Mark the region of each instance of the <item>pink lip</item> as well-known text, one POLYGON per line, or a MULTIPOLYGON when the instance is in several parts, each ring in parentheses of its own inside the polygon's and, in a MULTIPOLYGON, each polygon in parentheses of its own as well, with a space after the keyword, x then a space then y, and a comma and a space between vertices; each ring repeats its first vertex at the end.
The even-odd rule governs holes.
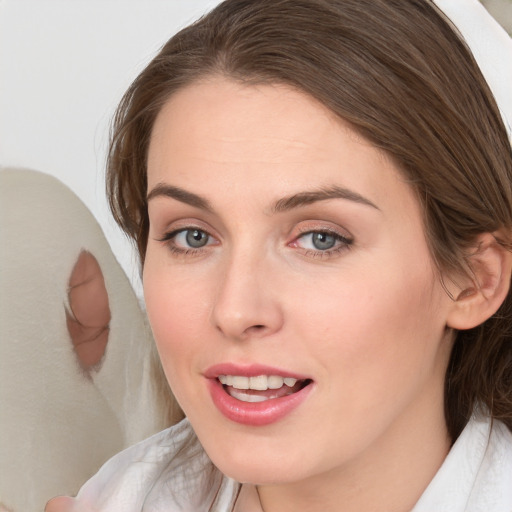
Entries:
POLYGON ((290 395, 255 403, 241 401, 232 397, 225 391, 223 386, 217 378, 220 375, 235 375, 244 376, 275 375, 286 377, 291 377, 302 380, 309 378, 297 374, 266 366, 254 365, 243 366, 227 363, 214 366, 208 369, 204 374, 207 379, 208 388, 214 404, 225 417, 237 423, 253 426, 265 426, 280 420, 302 404, 309 394, 313 387, 311 383, 300 390, 290 395))

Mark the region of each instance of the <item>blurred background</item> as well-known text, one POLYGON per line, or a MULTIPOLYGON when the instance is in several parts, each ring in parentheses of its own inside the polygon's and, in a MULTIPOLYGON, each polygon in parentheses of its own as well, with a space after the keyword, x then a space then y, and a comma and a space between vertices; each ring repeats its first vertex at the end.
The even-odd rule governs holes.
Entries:
POLYGON ((512 36, 512 0, 481 0, 485 7, 496 19, 507 32, 512 36))
POLYGON ((486 8, 505 29, 512 36, 512 0, 482 0, 482 3, 486 8))

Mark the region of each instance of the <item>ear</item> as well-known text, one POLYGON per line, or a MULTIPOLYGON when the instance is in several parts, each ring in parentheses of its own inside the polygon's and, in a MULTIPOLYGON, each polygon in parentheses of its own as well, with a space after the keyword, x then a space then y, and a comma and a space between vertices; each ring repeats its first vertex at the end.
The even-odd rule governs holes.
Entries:
POLYGON ((447 320, 448 327, 459 330, 467 330, 482 324, 497 311, 507 296, 510 286, 512 266, 512 255, 509 250, 499 243, 494 235, 486 232, 478 237, 475 244, 476 250, 470 257, 469 263, 473 271, 473 280, 466 279, 464 285, 455 292, 455 299, 447 320))

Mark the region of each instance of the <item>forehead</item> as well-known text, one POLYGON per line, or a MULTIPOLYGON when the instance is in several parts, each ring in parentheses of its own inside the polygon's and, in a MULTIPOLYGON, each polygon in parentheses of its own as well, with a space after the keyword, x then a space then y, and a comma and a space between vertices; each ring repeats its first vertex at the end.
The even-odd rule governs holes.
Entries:
POLYGON ((312 97, 296 89, 280 84, 247 85, 219 77, 213 77, 183 88, 172 95, 157 117, 152 135, 152 145, 164 131, 172 131, 173 138, 181 148, 183 142, 192 141, 191 137, 202 140, 201 147, 196 149, 210 150, 209 143, 226 146, 233 142, 233 149, 243 140, 243 150, 260 149, 263 144, 268 151, 279 134, 279 143, 290 147, 303 145, 305 141, 312 147, 323 139, 324 144, 330 139, 325 139, 325 131, 333 129, 338 130, 342 128, 341 120, 312 97), (265 134, 272 135, 272 140, 265 139, 265 134))
POLYGON ((148 156, 148 189, 161 182, 170 183, 204 195, 215 193, 218 186, 228 188, 231 192, 273 195, 277 199, 299 190, 336 185, 351 188, 370 197, 373 202, 405 190, 410 193, 395 165, 385 153, 376 148, 331 111, 309 95, 285 85, 245 85, 222 78, 212 78, 188 86, 174 94, 163 107, 156 119, 151 138, 148 156), (396 189, 397 183, 401 181, 400 190, 396 189))

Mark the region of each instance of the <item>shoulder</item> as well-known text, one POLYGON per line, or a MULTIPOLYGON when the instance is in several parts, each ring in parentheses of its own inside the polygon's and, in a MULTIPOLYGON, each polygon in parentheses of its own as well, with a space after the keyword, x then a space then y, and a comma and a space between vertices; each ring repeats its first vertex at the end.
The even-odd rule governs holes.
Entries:
POLYGON ((87 510, 115 512, 138 512, 143 510, 150 512, 192 510, 209 509, 219 497, 225 502, 233 501, 238 489, 236 484, 222 475, 211 462, 198 441, 187 419, 176 425, 163 431, 121 452, 108 461, 79 491, 77 499, 87 510))
POLYGON ((438 512, 506 512, 512 511, 512 434, 504 424, 479 414, 473 417, 453 446, 443 464, 412 512, 430 512, 434 509, 438 512))

